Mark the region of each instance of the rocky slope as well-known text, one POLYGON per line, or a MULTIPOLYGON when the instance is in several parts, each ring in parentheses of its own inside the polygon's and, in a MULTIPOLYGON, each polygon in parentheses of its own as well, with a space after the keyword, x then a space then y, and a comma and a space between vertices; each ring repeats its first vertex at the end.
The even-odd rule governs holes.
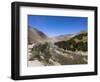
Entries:
POLYGON ((31 27, 28 27, 28 43, 32 43, 41 42, 41 43, 47 41, 49 39, 44 33, 40 31, 35 28, 31 27))

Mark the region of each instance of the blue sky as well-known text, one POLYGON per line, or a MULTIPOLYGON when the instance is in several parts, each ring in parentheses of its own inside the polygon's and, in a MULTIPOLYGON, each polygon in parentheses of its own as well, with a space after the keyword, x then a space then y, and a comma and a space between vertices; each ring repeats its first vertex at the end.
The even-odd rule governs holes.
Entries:
POLYGON ((77 17, 63 16, 53 16, 39 15, 28 15, 28 25, 31 27, 38 29, 40 31, 41 31, 47 35, 47 36, 52 37, 61 35, 66 34, 71 34, 79 32, 83 30, 87 30, 88 22, 88 18, 86 17, 77 17))

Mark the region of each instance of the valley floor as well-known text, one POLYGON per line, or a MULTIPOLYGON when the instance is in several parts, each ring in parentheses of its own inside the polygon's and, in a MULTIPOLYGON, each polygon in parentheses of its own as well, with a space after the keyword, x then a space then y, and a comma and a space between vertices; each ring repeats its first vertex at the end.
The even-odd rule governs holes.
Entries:
MULTIPOLYGON (((87 59, 88 61, 87 55, 87 51, 86 53, 82 52, 75 52, 63 50, 59 48, 54 48, 50 47, 48 54, 44 52, 45 53, 41 53, 36 56, 37 57, 33 56, 36 58, 31 59, 33 55, 31 51, 31 48, 34 46, 32 45, 28 47, 31 47, 29 48, 28 49, 28 66, 30 67, 34 66, 32 67, 37 66, 53 66, 64 65, 68 65, 83 64, 87 64, 88 63, 87 59)), ((39 54, 39 51, 32 51, 34 52, 38 52, 39 54)))

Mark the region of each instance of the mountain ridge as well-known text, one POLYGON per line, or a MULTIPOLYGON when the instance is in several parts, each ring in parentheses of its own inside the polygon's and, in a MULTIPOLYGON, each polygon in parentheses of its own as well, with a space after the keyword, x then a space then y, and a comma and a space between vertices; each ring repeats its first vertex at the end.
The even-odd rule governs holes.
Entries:
POLYGON ((50 37, 48 36, 44 33, 37 29, 33 27, 28 26, 28 43, 34 43, 39 42, 40 43, 49 42, 53 42, 66 41, 80 34, 88 33, 86 32, 88 31, 83 31, 83 30, 77 33, 69 34, 65 34, 53 37, 50 37))
POLYGON ((40 31, 35 28, 28 26, 28 43, 43 42, 44 40, 44 42, 49 38, 45 35, 47 34, 44 34, 44 33, 40 31))

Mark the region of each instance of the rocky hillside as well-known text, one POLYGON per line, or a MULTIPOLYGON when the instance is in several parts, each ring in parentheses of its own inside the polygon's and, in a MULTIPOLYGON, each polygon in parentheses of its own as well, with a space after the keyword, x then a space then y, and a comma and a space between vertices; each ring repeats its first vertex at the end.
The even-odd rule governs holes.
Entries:
POLYGON ((61 48, 65 50, 78 51, 87 51, 87 32, 82 32, 80 33, 79 33, 70 39, 66 41, 55 42, 57 43, 54 44, 61 48))
POLYGON ((42 42, 40 43, 47 41, 48 39, 48 38, 44 33, 40 31, 35 28, 31 27, 28 27, 28 41, 29 45, 31 43, 42 42))

